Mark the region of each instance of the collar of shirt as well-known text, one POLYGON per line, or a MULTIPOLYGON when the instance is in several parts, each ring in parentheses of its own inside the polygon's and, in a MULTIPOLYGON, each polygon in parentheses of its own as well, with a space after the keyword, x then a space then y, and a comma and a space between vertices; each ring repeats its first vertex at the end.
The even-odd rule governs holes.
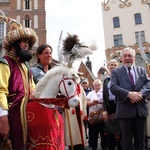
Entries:
MULTIPOLYGON (((135 83, 136 83, 136 79, 134 66, 133 64, 130 68, 132 69, 130 70, 133 76, 134 82, 135 83)), ((128 75, 129 71, 128 68, 130 67, 124 66, 126 69, 128 75)))
MULTIPOLYGON (((40 62, 39 64, 38 62, 37 67, 43 71, 44 73, 45 71, 44 72, 44 67, 40 62)), ((49 71, 51 69, 51 65, 49 65, 49 71)))
MULTIPOLYGON (((134 65, 130 66, 131 70, 132 72, 134 69, 134 65)), ((130 68, 124 65, 124 67, 125 67, 127 72, 128 72, 128 68, 130 68)))

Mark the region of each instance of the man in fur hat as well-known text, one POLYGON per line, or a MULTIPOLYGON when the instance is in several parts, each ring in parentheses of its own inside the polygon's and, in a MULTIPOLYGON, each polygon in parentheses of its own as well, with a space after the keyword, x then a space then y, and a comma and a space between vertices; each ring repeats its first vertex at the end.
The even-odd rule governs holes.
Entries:
POLYGON ((7 141, 9 135, 9 137, 12 143, 12 146, 13 150, 21 150, 25 149, 26 137, 27 133, 26 120, 26 105, 28 100, 31 96, 33 94, 31 94, 34 88, 34 83, 31 76, 27 62, 32 58, 32 56, 29 51, 37 40, 37 36, 35 32, 30 28, 23 28, 20 23, 19 25, 14 19, 2 16, 0 16, 0 20, 4 20, 5 22, 9 24, 10 29, 3 41, 3 46, 6 51, 6 55, 2 58, 0 60, 0 69, 1 67, 0 74, 0 137, 1 141, 7 141))

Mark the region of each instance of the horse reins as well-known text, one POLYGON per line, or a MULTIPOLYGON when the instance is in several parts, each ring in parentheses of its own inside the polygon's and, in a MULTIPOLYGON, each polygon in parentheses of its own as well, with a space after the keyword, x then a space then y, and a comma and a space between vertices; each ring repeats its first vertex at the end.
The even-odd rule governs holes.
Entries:
POLYGON ((63 82, 63 84, 67 97, 66 97, 68 100, 73 97, 77 95, 77 90, 75 90, 74 94, 70 96, 69 95, 67 91, 66 85, 65 84, 65 80, 71 80, 76 84, 77 84, 74 78, 70 78, 66 77, 66 79, 64 73, 63 76, 58 86, 59 89, 60 87, 60 86, 63 82))

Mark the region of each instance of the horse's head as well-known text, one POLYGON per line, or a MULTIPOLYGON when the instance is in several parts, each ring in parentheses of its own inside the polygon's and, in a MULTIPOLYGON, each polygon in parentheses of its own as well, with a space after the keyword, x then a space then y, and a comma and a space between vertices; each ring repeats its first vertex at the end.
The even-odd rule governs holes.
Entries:
POLYGON ((77 88, 78 86, 77 82, 78 78, 73 75, 74 73, 74 71, 73 70, 68 68, 64 66, 57 66, 47 72, 45 76, 36 84, 36 89, 34 93, 35 98, 56 98, 58 92, 62 92, 60 93, 65 96, 68 101, 68 105, 72 107, 73 107, 77 106, 79 101, 78 92, 79 89, 77 88))
POLYGON ((74 77, 72 76, 65 76, 65 73, 62 77, 62 78, 59 84, 59 89, 62 95, 63 94, 68 100, 68 105, 72 107, 74 107, 78 105, 79 99, 78 95, 79 93, 79 86, 76 81, 74 77))

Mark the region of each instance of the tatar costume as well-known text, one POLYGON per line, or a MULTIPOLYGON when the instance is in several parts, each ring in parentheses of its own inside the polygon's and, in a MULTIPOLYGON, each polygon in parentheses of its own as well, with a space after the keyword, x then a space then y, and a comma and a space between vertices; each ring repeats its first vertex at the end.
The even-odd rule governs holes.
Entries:
POLYGON ((0 65, 1 70, 0 73, 0 103, 1 111, 4 111, 3 112, 8 110, 8 116, 10 127, 10 132, 9 137, 12 143, 12 146, 13 150, 21 150, 26 149, 27 130, 26 113, 26 107, 30 94, 33 90, 35 85, 31 76, 29 68, 27 63, 21 63, 16 56, 14 52, 11 51, 11 45, 16 42, 22 39, 28 39, 30 44, 29 48, 30 47, 36 42, 37 38, 37 36, 35 32, 30 28, 23 28, 21 24, 18 24, 16 20, 4 16, 0 16, 0 20, 2 20, 9 24, 9 30, 3 41, 3 46, 6 51, 6 57, 5 55, 3 60, 3 58, 1 58, 0 65))
POLYGON ((5 65, 1 63, 0 64, 0 68, 5 71, 1 71, 0 76, 1 80, 0 81, 0 96, 1 98, 0 103, 3 109, 8 109, 9 106, 9 117, 8 115, 10 126, 10 140, 12 141, 12 145, 14 150, 23 149, 25 145, 27 132, 26 119, 26 105, 28 101, 30 91, 31 93, 34 87, 34 84, 31 79, 30 76, 29 70, 25 64, 22 64, 17 61, 15 56, 12 52, 12 54, 9 54, 4 57, 8 64, 9 65, 5 65), (9 81, 10 82, 5 82, 5 81, 9 81), (5 76, 3 75, 1 74, 5 74, 5 76), (9 87, 8 89, 6 88, 9 87))

